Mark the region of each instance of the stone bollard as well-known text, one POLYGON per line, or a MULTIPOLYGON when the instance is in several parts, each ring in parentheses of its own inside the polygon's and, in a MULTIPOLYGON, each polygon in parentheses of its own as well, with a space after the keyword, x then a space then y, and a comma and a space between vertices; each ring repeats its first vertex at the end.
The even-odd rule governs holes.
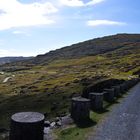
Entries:
POLYGON ((89 93, 90 105, 91 109, 94 110, 99 111, 97 110, 102 110, 103 108, 103 97, 104 93, 89 93))
POLYGON ((114 89, 112 88, 110 89, 104 89, 104 99, 109 102, 113 102, 114 100, 114 89))
POLYGON ((121 94, 124 94, 126 91, 125 84, 123 82, 120 86, 120 90, 121 94))
POLYGON ((132 79, 128 81, 127 80, 129 87, 130 88, 131 88, 136 85, 139 81, 139 79, 138 78, 134 78, 132 79))
POLYGON ((40 113, 36 112, 20 112, 22 113, 17 113, 13 115, 12 115, 11 119, 10 130, 10 140, 43 140, 43 138, 44 132, 43 134, 44 126, 44 115, 40 113))
POLYGON ((74 97, 73 99, 72 97, 71 112, 71 116, 75 122, 81 122, 79 121, 89 120, 90 116, 89 118, 90 114, 90 100, 85 98, 79 97, 74 97))
POLYGON ((134 87, 137 83, 138 85, 139 79, 140 78, 134 78, 133 80, 132 78, 133 84, 134 87))
POLYGON ((130 82, 126 81, 122 84, 124 84, 125 91, 128 91, 130 87, 129 86, 128 87, 129 83, 130 82))
POLYGON ((128 90, 132 88, 134 85, 134 84, 133 80, 129 80, 125 83, 127 83, 128 90))
POLYGON ((128 84, 129 82, 128 86, 129 84, 129 89, 133 87, 135 84, 135 82, 133 79, 129 80, 128 84))
POLYGON ((140 81, 140 77, 138 77, 137 80, 137 85, 140 81))
POLYGON ((114 96, 116 97, 120 97, 121 96, 120 87, 119 85, 115 86, 112 86, 113 89, 114 87, 114 96))
POLYGON ((128 90, 134 86, 136 85, 136 83, 135 79, 130 79, 132 80, 125 81, 125 85, 127 90, 128 90))
POLYGON ((125 91, 128 91, 130 89, 129 84, 129 83, 130 82, 126 81, 123 83, 125 91))

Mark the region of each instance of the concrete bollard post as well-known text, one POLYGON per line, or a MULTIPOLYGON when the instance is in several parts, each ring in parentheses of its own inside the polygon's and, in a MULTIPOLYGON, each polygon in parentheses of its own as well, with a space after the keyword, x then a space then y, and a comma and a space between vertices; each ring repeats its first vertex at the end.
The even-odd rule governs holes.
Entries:
POLYGON ((126 91, 125 84, 123 82, 120 86, 120 90, 121 94, 124 94, 126 91))
POLYGON ((132 78, 133 84, 134 87, 139 81, 139 78, 134 78, 133 80, 132 78))
POLYGON ((104 89, 104 99, 109 102, 113 102, 114 100, 114 89, 112 88, 110 89, 104 89))
POLYGON ((43 131, 44 127, 44 115, 40 113, 36 112, 20 112, 22 113, 17 113, 13 115, 12 115, 11 119, 10 130, 10 140, 43 140, 43 135, 44 135, 43 131))
POLYGON ((121 96, 120 87, 119 85, 115 86, 112 86, 113 89, 114 87, 114 96, 116 97, 120 97, 121 96))
POLYGON ((89 118, 90 114, 90 100, 85 98, 79 97, 74 97, 73 99, 72 97, 71 112, 71 116, 75 122, 81 122, 79 121, 89 120, 90 116, 89 118))
POLYGON ((129 90, 128 81, 126 81, 122 84, 124 84, 125 91, 128 91, 129 90))
POLYGON ((125 81, 123 84, 124 84, 125 91, 127 91, 131 88, 130 87, 129 81, 125 81))
POLYGON ((94 110, 99 111, 97 110, 102 110, 103 108, 103 97, 104 93, 89 93, 90 105, 91 109, 94 110))
POLYGON ((128 89, 131 89, 134 85, 134 81, 133 80, 129 80, 128 83, 128 89))
POLYGON ((128 86, 129 84, 129 89, 133 87, 135 84, 135 83, 134 79, 130 79, 132 80, 129 80, 128 84, 129 82, 128 86))

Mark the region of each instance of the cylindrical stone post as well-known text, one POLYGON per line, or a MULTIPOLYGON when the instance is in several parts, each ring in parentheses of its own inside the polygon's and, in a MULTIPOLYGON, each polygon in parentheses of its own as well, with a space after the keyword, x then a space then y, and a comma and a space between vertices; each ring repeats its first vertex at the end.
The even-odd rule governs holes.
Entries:
POLYGON ((36 112, 20 112, 22 113, 17 113, 13 115, 12 115, 11 119, 10 130, 10 140, 43 140, 43 138, 44 132, 43 134, 44 126, 44 115, 40 113, 36 112))
POLYGON ((132 78, 133 86, 135 86, 139 81, 139 79, 138 78, 134 78, 133 80, 132 78))
POLYGON ((102 110, 103 108, 103 94, 105 93, 89 93, 90 105, 91 109, 94 110, 99 111, 97 110, 102 110))
POLYGON ((125 91, 128 91, 129 89, 128 85, 128 81, 126 81, 123 83, 125 91))
POLYGON ((137 78, 137 83, 139 83, 140 81, 140 77, 137 78))
POLYGON ((132 84, 130 80, 125 82, 126 88, 128 91, 132 86, 132 84))
POLYGON ((120 90, 121 94, 124 94, 126 91, 125 84, 123 83, 121 84, 120 85, 120 90))
POLYGON ((134 80, 132 78, 130 81, 129 79, 129 85, 131 89, 135 84, 134 80))
POLYGON ((121 96, 120 87, 119 85, 115 86, 112 86, 113 89, 114 87, 114 96, 116 97, 120 97, 121 96))
POLYGON ((109 102, 113 102, 114 100, 114 89, 112 88, 110 89, 104 89, 104 99, 109 102))
POLYGON ((89 120, 90 116, 89 118, 90 114, 90 100, 85 98, 79 97, 74 97, 73 99, 72 97, 71 112, 71 116, 75 122, 81 122, 79 121, 89 120))

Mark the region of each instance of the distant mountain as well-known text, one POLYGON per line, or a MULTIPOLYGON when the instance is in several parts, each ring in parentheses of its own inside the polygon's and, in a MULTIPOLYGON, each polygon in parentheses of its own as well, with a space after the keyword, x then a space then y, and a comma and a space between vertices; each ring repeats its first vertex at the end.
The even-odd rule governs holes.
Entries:
POLYGON ((90 56, 99 54, 103 54, 107 52, 114 51, 118 49, 122 48, 135 43, 139 43, 140 41, 140 34, 118 34, 116 35, 108 36, 100 38, 93 39, 82 42, 76 44, 70 45, 72 46, 63 47, 63 48, 52 51, 43 55, 39 55, 30 61, 31 63, 38 64, 47 64, 47 63, 57 59, 70 58, 78 58, 86 56, 90 56))
MULTIPOLYGON (((24 58, 20 57, 15 59, 14 57, 13 59, 14 61, 17 60, 25 60, 23 61, 15 62, 16 63, 11 63, 10 66, 13 65, 22 66, 30 66, 28 67, 35 65, 46 65, 51 62, 55 60, 62 59, 80 58, 82 57, 89 56, 102 55, 106 53, 110 53, 119 49, 122 49, 120 53, 121 56, 122 54, 123 56, 124 52, 128 52, 128 50, 132 51, 140 47, 140 34, 117 34, 115 35, 107 36, 100 38, 93 39, 82 42, 61 48, 47 53, 42 55, 39 55, 30 59, 28 58, 24 58)), ((8 60, 13 60, 11 59, 7 59, 7 61, 12 62, 8 60)), ((0 63, 4 62, 2 61, 0 60, 0 63)), ((7 65, 8 66, 9 68, 9 65, 7 65)))
POLYGON ((27 60, 31 59, 33 57, 0 57, 0 65, 8 63, 20 61, 27 60))

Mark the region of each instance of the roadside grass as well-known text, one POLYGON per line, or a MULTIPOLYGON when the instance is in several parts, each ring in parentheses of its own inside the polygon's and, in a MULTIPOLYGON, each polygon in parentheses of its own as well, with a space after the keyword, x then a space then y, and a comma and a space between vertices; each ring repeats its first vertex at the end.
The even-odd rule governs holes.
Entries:
POLYGON ((83 122, 82 126, 72 125, 67 128, 60 130, 62 129, 56 130, 57 139, 55 140, 85 140, 87 137, 88 133, 92 131, 93 128, 99 121, 103 116, 104 115, 91 111, 90 113, 90 117, 91 121, 87 124, 83 124, 85 123, 83 122))

